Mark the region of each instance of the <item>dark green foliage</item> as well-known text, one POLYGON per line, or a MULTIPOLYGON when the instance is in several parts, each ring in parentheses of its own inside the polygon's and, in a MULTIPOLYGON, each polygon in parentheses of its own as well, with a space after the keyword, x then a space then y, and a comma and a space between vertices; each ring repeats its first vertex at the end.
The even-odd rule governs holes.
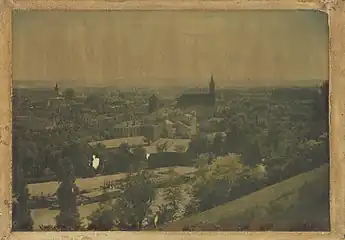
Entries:
MULTIPOLYGON (((13 191, 12 220, 12 229, 15 231, 28 231, 32 230, 33 226, 33 221, 31 217, 31 212, 28 205, 29 194, 27 186, 27 182, 25 178, 25 170, 30 167, 35 163, 35 156, 37 152, 35 145, 31 144, 29 140, 29 133, 23 129, 13 130, 13 141, 17 144, 13 144, 13 148, 12 177, 13 181, 12 186, 13 191), (21 139, 23 141, 17 141, 21 139)), ((39 167, 35 167, 32 169, 32 173, 35 174, 39 171, 39 167)))
POLYGON ((266 178, 265 173, 259 171, 259 167, 253 168, 251 169, 241 163, 236 156, 227 156, 220 161, 225 161, 218 166, 217 160, 213 163, 211 169, 204 171, 201 167, 197 174, 198 178, 193 187, 193 192, 194 200, 189 204, 187 214, 190 214, 196 211, 204 211, 222 204, 236 199, 262 188, 265 184, 266 178))
POLYGON ((74 167, 70 160, 66 158, 62 158, 59 163, 61 171, 59 177, 61 182, 57 191, 57 197, 60 210, 59 214, 56 218, 56 224, 59 229, 64 230, 77 230, 80 226, 80 222, 79 215, 77 207, 77 199, 78 189, 75 183, 74 167))
POLYGON ((154 184, 152 183, 150 174, 144 170, 140 170, 136 173, 130 173, 124 181, 123 192, 119 198, 113 203, 110 198, 107 204, 101 204, 99 209, 92 214, 90 218, 91 222, 89 226, 89 230, 131 230, 141 230, 143 227, 143 220, 150 218, 150 207, 155 197, 155 193, 154 184))
POLYGON ((157 225, 165 224, 169 222, 173 221, 178 217, 177 214, 178 210, 179 210, 182 199, 181 188, 180 190, 180 185, 175 186, 171 184, 179 180, 179 176, 172 168, 168 173, 167 172, 168 176, 167 182, 171 185, 164 189, 164 194, 163 192, 164 199, 166 203, 159 206, 159 210, 156 214, 158 215, 158 221, 157 225))
POLYGON ((177 216, 176 217, 177 212, 179 209, 179 204, 181 200, 181 194, 178 188, 176 187, 172 187, 167 189, 166 188, 164 195, 167 202, 167 203, 160 206, 160 209, 158 213, 157 213, 159 217, 158 224, 158 225, 167 223, 175 220, 177 216))
POLYGON ((105 165, 103 173, 106 174, 114 174, 120 172, 126 172, 130 170, 130 163, 132 159, 132 158, 131 154, 127 153, 122 153, 122 154, 111 152, 110 152, 106 155, 105 160, 105 165))
POLYGON ((132 170, 136 172, 142 169, 146 169, 148 166, 148 162, 146 158, 146 152, 145 148, 141 147, 137 147, 133 149, 132 154, 132 160, 133 158, 131 165, 132 170))
POLYGON ((229 118, 229 125, 225 142, 226 150, 228 152, 238 153, 242 155, 242 160, 246 165, 254 166, 264 160, 271 178, 271 183, 282 180, 297 174, 317 167, 321 164, 329 161, 328 150, 328 82, 321 84, 320 92, 318 88, 272 89, 271 93, 267 92, 265 98, 259 99, 268 105, 259 107, 259 102, 253 102, 252 105, 246 105, 242 98, 242 104, 224 114, 229 118))
POLYGON ((148 113, 150 114, 158 110, 160 103, 159 105, 159 101, 156 95, 152 95, 149 99, 148 108, 148 113))
POLYGON ((13 162, 13 185, 12 185, 14 193, 13 196, 14 199, 12 207, 12 230, 17 231, 31 231, 33 228, 33 221, 31 217, 31 212, 28 206, 28 201, 29 195, 26 182, 24 178, 24 174, 22 164, 19 158, 13 162))
POLYGON ((108 194, 106 189, 103 190, 103 195, 107 197, 107 198, 104 202, 100 202, 99 204, 99 208, 88 217, 90 221, 90 223, 88 227, 88 230, 104 231, 108 231, 112 230, 115 226, 115 220, 114 215, 112 198, 108 194))
POLYGON ((73 100, 75 97, 75 93, 74 89, 70 88, 69 88, 65 90, 64 95, 67 100, 73 100))
POLYGON ((203 212, 189 216, 181 220, 169 224, 162 230, 169 231, 181 230, 190 231, 213 231, 217 230, 228 231, 264 231, 268 230, 275 231, 329 231, 329 175, 329 166, 326 164, 313 170, 296 176, 243 197, 203 212))
POLYGON ((93 231, 108 231, 113 230, 114 226, 115 228, 114 217, 114 213, 112 209, 111 208, 107 208, 101 207, 99 209, 92 213, 92 215, 88 218, 92 221, 91 222, 88 227, 88 230, 93 231))
POLYGON ((192 157, 196 157, 198 155, 203 153, 207 153, 209 148, 209 143, 206 137, 202 137, 197 135, 192 138, 190 143, 189 145, 188 152, 192 157))
MULTIPOLYGON (((193 195, 195 199, 190 205, 187 212, 203 211, 238 198, 267 186, 284 180, 301 173, 311 170, 329 162, 328 129, 323 125, 327 120, 325 99, 327 98, 327 83, 323 83, 319 92, 317 88, 313 89, 299 89, 289 90, 279 89, 273 90, 269 98, 265 97, 261 101, 271 101, 268 106, 256 107, 258 103, 253 102, 254 107, 242 99, 242 103, 236 106, 237 110, 230 110, 224 113, 228 119, 228 131, 224 141, 220 135, 216 136, 211 144, 204 140, 204 148, 208 147, 215 155, 222 156, 227 152, 240 154, 243 169, 242 173, 236 172, 236 181, 228 181, 226 172, 214 174, 208 171, 208 178, 204 174, 194 187, 193 195), (316 115, 319 120, 319 129, 315 130, 316 125, 310 124, 316 115), (291 104, 287 98, 289 94, 296 97, 291 104), (265 169, 265 174, 260 177, 260 168, 261 164, 265 169), (279 99, 280 104, 273 104, 273 99, 279 99), (299 117, 295 117, 295 112, 300 113, 299 117), (308 133, 314 132, 314 138, 308 133)), ((198 138, 191 143, 202 147, 202 139, 198 138)))
POLYGON ((155 196, 155 190, 149 173, 143 170, 139 171, 139 172, 134 174, 130 174, 125 182, 122 197, 115 203, 114 209, 117 221, 117 227, 122 230, 126 230, 135 229, 139 230, 142 229, 143 222, 145 218, 147 218, 150 213, 150 207, 155 196))
POLYGON ((157 168, 167 167, 178 166, 192 166, 193 164, 192 160, 190 159, 186 153, 172 152, 158 152, 158 153, 151 155, 148 160, 148 168, 152 169, 157 168))
POLYGON ((100 96, 101 95, 95 94, 91 94, 93 95, 89 95, 86 100, 85 103, 86 106, 97 111, 97 113, 103 113, 104 111, 105 99, 100 96))
POLYGON ((91 222, 88 227, 88 230, 108 231, 109 230, 140 230, 144 227, 142 222, 150 217, 150 207, 155 197, 155 191, 153 182, 151 180, 152 176, 146 171, 142 169, 138 169, 137 172, 129 173, 121 186, 122 190, 120 197, 115 200, 111 199, 110 195, 104 188, 104 195, 109 197, 107 200, 100 204, 99 209, 92 213, 89 219, 91 222))
POLYGON ((144 148, 140 147, 135 148, 130 151, 129 145, 125 144, 121 144, 120 148, 114 151, 110 151, 103 148, 105 147, 100 146, 93 149, 94 153, 101 159, 102 169, 102 174, 115 174, 121 172, 137 171, 140 169, 146 169, 148 164, 146 158, 146 152, 144 148))
POLYGON ((25 164, 23 165, 26 178, 33 178, 33 180, 41 178, 51 178, 52 176, 47 176, 44 171, 47 167, 54 173, 55 177, 58 177, 60 168, 58 166, 58 162, 62 157, 66 157, 70 158, 74 166, 76 176, 81 177, 89 177, 93 176, 93 170, 90 166, 90 161, 92 158, 91 149, 85 142, 78 138, 78 135, 69 127, 68 127, 42 132, 34 132, 29 130, 15 129, 13 135, 14 140, 13 143, 13 152, 15 158, 20 158, 25 164))
POLYGON ((224 137, 220 134, 216 134, 216 135, 213 140, 212 144, 210 148, 211 152, 215 154, 215 156, 220 156, 224 155, 225 151, 225 141, 224 137))

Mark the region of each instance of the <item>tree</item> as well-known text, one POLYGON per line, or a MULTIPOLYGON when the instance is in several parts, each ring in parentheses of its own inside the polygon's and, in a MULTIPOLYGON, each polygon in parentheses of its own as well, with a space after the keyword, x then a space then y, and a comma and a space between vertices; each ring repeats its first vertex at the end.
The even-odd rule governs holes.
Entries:
POLYGON ((198 155, 203 153, 207 153, 209 148, 209 144, 207 138, 205 137, 199 136, 201 135, 195 135, 197 136, 193 136, 190 143, 189 144, 188 153, 192 155, 194 157, 198 156, 198 155))
POLYGON ((219 133, 217 133, 214 138, 213 140, 212 147, 212 151, 216 156, 220 156, 224 154, 224 140, 223 136, 219 133))
POLYGON ((282 165, 283 173, 281 174, 287 178, 296 175, 303 172, 309 171, 325 163, 329 162, 329 157, 327 149, 329 148, 325 141, 309 140, 302 141, 296 148, 295 154, 282 165))
POLYGON ((108 231, 112 230, 116 226, 115 225, 113 217, 114 217, 114 213, 111 207, 112 206, 103 205, 105 206, 100 206, 96 211, 92 213, 89 219, 91 222, 88 227, 88 230, 95 231, 108 231))
POLYGON ((159 101, 156 95, 155 94, 153 95, 149 98, 148 109, 148 113, 150 114, 158 110, 159 108, 159 101))
POLYGON ((205 171, 198 177, 196 181, 193 185, 193 190, 194 200, 193 204, 197 204, 196 208, 200 211, 204 211, 224 203, 231 200, 235 197, 238 197, 238 195, 234 190, 237 186, 240 179, 246 168, 240 161, 239 157, 230 155, 216 160, 210 167, 205 173, 205 171))
POLYGON ((248 142, 241 152, 241 158, 246 165, 250 165, 252 166, 257 164, 261 161, 262 157, 260 151, 259 143, 255 136, 250 143, 248 140, 248 142))
MULTIPOLYGON (((75 170, 75 175, 79 177, 93 177, 94 175, 99 169, 93 169, 93 168, 90 163, 92 159, 91 149, 89 148, 88 144, 80 141, 76 142, 74 142, 69 145, 67 149, 69 150, 68 155, 72 160, 73 165, 75 170)), ((102 160, 101 163, 102 165, 102 160)))
POLYGON ((231 117, 229 121, 228 128, 225 140, 226 152, 231 153, 241 153, 242 151, 243 146, 247 143, 247 133, 244 129, 245 126, 243 122, 237 119, 238 118, 242 119, 243 118, 237 115, 236 115, 232 117, 231 117))
POLYGON ((100 201, 99 204, 99 208, 94 212, 88 218, 91 222, 88 227, 88 230, 99 231, 108 231, 112 230, 115 226, 114 217, 114 212, 112 206, 113 206, 113 202, 108 193, 106 188, 104 188, 103 191, 103 195, 108 197, 108 198, 105 202, 100 201))
POLYGON ((122 154, 126 154, 130 152, 130 145, 129 147, 128 143, 121 143, 119 147, 119 149, 122 154))
MULTIPOLYGON (((104 203, 99 202, 99 208, 88 218, 91 222, 88 228, 90 230, 102 231, 117 230, 142 230, 144 220, 149 218, 150 211, 150 207, 155 196, 155 192, 150 174, 144 170, 141 170, 136 173, 130 173, 128 174, 122 187, 123 193, 119 198, 114 200, 108 196, 108 199, 104 203)), ((105 188, 102 194, 108 195, 105 188)))
MULTIPOLYGON (((158 224, 164 224, 172 221, 177 219, 178 215, 177 216, 178 212, 182 200, 182 196, 181 192, 180 187, 179 185, 172 185, 163 190, 163 198, 166 203, 159 206, 160 209, 158 213, 157 213, 159 217, 158 220, 158 224)), ((179 176, 173 169, 169 169, 167 182, 172 183, 174 183, 179 176)))
POLYGON ((210 162, 209 158, 210 159, 211 157, 207 154, 202 154, 200 155, 199 155, 194 164, 197 169, 197 173, 196 171, 197 176, 202 176, 204 172, 206 172, 208 170, 208 166, 210 162))
POLYGON ((67 88, 64 93, 65 98, 68 100, 73 100, 75 97, 75 93, 74 89, 70 88, 67 88))
POLYGON ((13 203, 12 222, 12 226, 13 230, 18 231, 32 231, 33 227, 33 221, 31 216, 31 212, 28 205, 28 199, 29 195, 26 182, 24 178, 24 174, 22 162, 22 159, 18 158, 14 154, 13 163, 13 192, 14 190, 13 197, 14 199, 13 203))
POLYGON ((327 134, 329 131, 329 81, 324 81, 319 88, 319 91, 314 101, 314 106, 313 117, 310 132, 311 138, 316 138, 326 132, 327 134))
POLYGON ((78 230, 80 227, 80 222, 79 215, 77 207, 77 199, 78 189, 75 183, 75 179, 74 168, 72 162, 67 158, 62 158, 59 164, 61 169, 62 174, 59 187, 57 191, 57 195, 60 211, 59 215, 56 216, 56 224, 59 229, 69 231, 74 230, 78 230))
POLYGON ((150 207, 155 196, 155 191, 154 186, 149 173, 144 170, 142 170, 137 173, 132 173, 128 175, 125 181, 122 195, 115 204, 113 209, 115 214, 116 224, 117 227, 122 230, 141 230, 143 226, 143 221, 149 216, 150 212, 150 207))
POLYGON ((133 161, 132 166, 134 170, 135 171, 139 171, 139 170, 147 168, 148 164, 146 157, 146 152, 145 148, 141 147, 137 147, 133 149, 133 161))
POLYGON ((88 96, 85 102, 86 105, 91 108, 96 110, 98 112, 102 112, 104 107, 104 99, 97 94, 93 94, 88 96))

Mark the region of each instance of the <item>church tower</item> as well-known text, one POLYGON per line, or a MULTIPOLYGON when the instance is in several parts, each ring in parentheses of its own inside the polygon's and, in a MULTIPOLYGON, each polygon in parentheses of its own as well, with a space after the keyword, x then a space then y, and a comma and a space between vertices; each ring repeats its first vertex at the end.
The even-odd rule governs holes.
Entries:
POLYGON ((57 97, 58 96, 59 96, 60 91, 59 93, 59 87, 57 83, 56 84, 54 88, 54 91, 57 97))
POLYGON ((213 80, 213 75, 211 75, 211 79, 209 85, 209 94, 211 98, 212 105, 214 105, 216 101, 215 85, 214 78, 213 80))
POLYGON ((215 83, 213 77, 213 75, 211 75, 211 79, 209 85, 209 93, 213 95, 215 95, 215 83))

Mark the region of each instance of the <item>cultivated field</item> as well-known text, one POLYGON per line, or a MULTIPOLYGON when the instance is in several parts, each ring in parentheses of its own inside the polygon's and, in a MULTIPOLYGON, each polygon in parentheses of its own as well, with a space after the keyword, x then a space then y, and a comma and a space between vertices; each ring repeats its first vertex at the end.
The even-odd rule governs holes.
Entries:
MULTIPOLYGON (((81 219, 85 222, 87 217, 91 215, 99 206, 99 201, 102 201, 102 196, 103 192, 101 188, 105 181, 114 181, 120 183, 127 175, 124 173, 105 176, 100 176, 92 178, 77 179, 76 183, 81 191, 80 195, 78 196, 79 204, 78 208, 81 219)), ((56 199, 55 195, 59 185, 55 180, 51 182, 31 184, 28 185, 30 197, 36 197, 43 196, 50 202, 48 207, 35 207, 31 209, 31 214, 34 221, 34 230, 39 230, 39 225, 55 225, 55 216, 59 214, 59 209, 53 206, 56 199)), ((181 176, 191 174, 197 169, 190 167, 174 167, 172 168, 161 168, 153 170, 153 172, 162 178, 167 177, 167 171, 172 169, 181 176)), ((162 188, 157 189, 156 199, 151 207, 154 212, 159 208, 157 206, 164 203, 162 193, 164 189, 162 188)), ((183 197, 183 204, 187 204, 189 201, 189 193, 188 195, 189 186, 183 183, 180 187, 183 197)), ((122 194, 116 189, 112 191, 114 199, 118 194, 122 194)))

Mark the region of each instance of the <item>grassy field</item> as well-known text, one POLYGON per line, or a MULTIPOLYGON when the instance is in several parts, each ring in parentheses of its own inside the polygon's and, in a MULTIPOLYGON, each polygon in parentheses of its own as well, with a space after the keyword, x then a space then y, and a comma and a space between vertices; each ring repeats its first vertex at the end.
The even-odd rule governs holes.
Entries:
POLYGON ((319 168, 313 170, 296 176, 248 195, 239 199, 198 214, 192 215, 181 220, 168 224, 161 229, 167 231, 195 230, 196 231, 209 231, 220 230, 227 231, 244 230, 248 231, 253 230, 298 231, 302 231, 309 227, 304 225, 307 222, 313 226, 311 230, 329 231, 329 206, 328 202, 329 180, 329 169, 328 165, 324 165, 319 168))
MULTIPOLYGON (((101 189, 105 180, 108 181, 114 181, 119 182, 125 178, 126 174, 123 173, 119 174, 104 176, 100 176, 92 178, 77 179, 76 183, 79 189, 84 191, 78 196, 79 201, 78 206, 79 213, 82 220, 84 223, 86 221, 86 217, 90 216, 92 212, 96 211, 102 198, 103 191, 101 189)), ((31 208, 31 214, 34 221, 34 230, 39 230, 39 225, 55 225, 55 217, 59 214, 59 209, 45 206, 40 207, 31 208)), ((50 205, 56 201, 56 190, 58 189, 59 183, 55 181, 50 182, 31 184, 28 185, 29 192, 31 197, 43 196, 50 201, 46 204, 50 205)), ((193 173, 196 169, 192 167, 174 167, 173 170, 180 175, 187 175, 193 173)), ((157 188, 157 198, 154 202, 152 207, 153 211, 157 210, 157 205, 161 204, 164 202, 161 195, 162 188, 157 188)), ((159 168, 152 171, 164 178, 169 170, 171 168, 159 168)), ((113 192, 112 197, 116 198, 120 193, 116 188, 113 192)), ((188 186, 181 184, 181 190, 185 189, 188 190, 188 186)), ((189 200, 188 196, 184 195, 185 201, 189 200)))
MULTIPOLYGON (((121 173, 117 174, 104 176, 99 176, 91 178, 81 178, 76 180, 76 184, 79 188, 88 192, 97 191, 103 185, 104 181, 121 181, 126 177, 126 173, 121 173)), ((41 195, 45 196, 54 195, 58 189, 59 183, 56 181, 52 181, 50 182, 28 184, 28 188, 30 196, 41 196, 41 195)), ((194 172, 196 169, 192 167, 173 167, 172 169, 177 173, 181 175, 185 175, 194 172)), ((163 174, 169 170, 169 168, 158 168, 153 170, 154 173, 159 174, 163 174)))
MULTIPOLYGON (((34 230, 40 230, 39 225, 55 225, 55 218, 59 213, 58 209, 41 208, 39 209, 31 209, 31 215, 34 221, 34 230)), ((78 210, 82 221, 85 225, 87 222, 87 217, 91 215, 95 211, 99 208, 99 202, 94 202, 96 203, 85 204, 78 206, 78 210)), ((157 189, 157 193, 156 198, 151 207, 152 211, 154 212, 158 210, 158 205, 164 204, 163 195, 162 197, 163 189, 157 189)), ((188 194, 189 186, 187 185, 181 185, 181 192, 183 195, 183 199, 182 204, 186 204, 189 202, 190 198, 188 194)))

